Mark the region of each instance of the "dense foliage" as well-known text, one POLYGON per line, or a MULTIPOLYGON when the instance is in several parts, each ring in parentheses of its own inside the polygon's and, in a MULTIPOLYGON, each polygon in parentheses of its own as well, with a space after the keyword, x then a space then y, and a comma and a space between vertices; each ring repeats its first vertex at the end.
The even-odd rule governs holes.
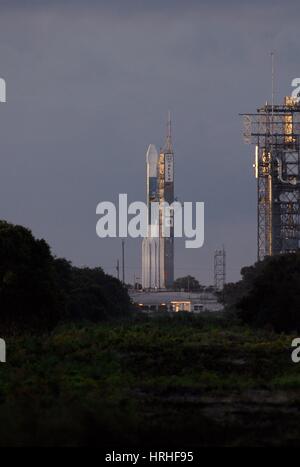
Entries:
POLYGON ((291 336, 281 336, 263 331, 253 331, 224 322, 221 317, 197 317, 176 315, 154 319, 141 316, 134 321, 107 322, 91 325, 66 325, 47 336, 8 338, 9 360, 0 373, 0 445, 53 445, 130 446, 165 446, 181 447, 210 445, 293 444, 300 438, 299 399, 300 379, 298 366, 291 362, 291 336))
POLYGON ((182 277, 178 278, 174 281, 173 288, 176 290, 183 290, 189 292, 189 291, 194 292, 201 292, 204 288, 195 277, 189 275, 182 277))
MULTIPOLYGON (((104 273, 101 268, 78 268, 69 266, 68 272, 65 263, 64 291, 66 298, 66 314, 67 318, 73 321, 84 320, 89 320, 95 322, 113 317, 122 317, 127 314, 130 307, 130 300, 127 291, 117 279, 104 273)), ((58 264, 61 272, 62 260, 56 260, 56 268, 58 264)))
POLYGON ((30 231, 23 227, 10 224, 2 221, 0 225, 0 300, 1 328, 23 328, 29 325, 33 327, 51 328, 59 321, 58 290, 55 280, 53 259, 49 247, 44 240, 35 240, 30 231))
POLYGON ((101 268, 90 269, 73 267, 69 262, 63 259, 55 259, 52 255, 49 247, 45 241, 35 239, 29 230, 21 226, 17 226, 1 221, 0 226, 0 307, 1 323, 0 328, 6 333, 28 330, 32 331, 53 329, 60 321, 71 320, 86 320, 97 321, 111 317, 123 315, 129 311, 129 298, 127 292, 118 280, 105 274, 101 268))
POLYGON ((223 297, 226 305, 236 310, 239 317, 246 323, 259 327, 268 327, 280 332, 291 332, 300 330, 300 251, 299 253, 269 257, 253 266, 242 269, 242 280, 236 284, 229 284, 225 286, 223 297))
MULTIPOLYGON (((105 274, 101 268, 77 268, 64 259, 54 258, 45 240, 35 240, 30 230, 0 221, 0 317, 1 335, 7 342, 8 362, 0 368, 0 446, 52 445, 133 446, 181 446, 271 444, 298 444, 300 437, 299 397, 300 383, 298 366, 291 362, 291 336, 275 334, 271 328, 277 331, 299 330, 298 313, 300 302, 300 254, 274 257, 242 270, 242 279, 238 284, 227 284, 221 298, 244 322, 267 329, 254 331, 225 314, 211 314, 196 316, 189 314, 160 315, 151 318, 140 313, 129 314, 130 300, 126 290, 118 280, 105 274)), ((202 289, 197 280, 190 276, 178 280, 175 286, 191 291, 202 289)))

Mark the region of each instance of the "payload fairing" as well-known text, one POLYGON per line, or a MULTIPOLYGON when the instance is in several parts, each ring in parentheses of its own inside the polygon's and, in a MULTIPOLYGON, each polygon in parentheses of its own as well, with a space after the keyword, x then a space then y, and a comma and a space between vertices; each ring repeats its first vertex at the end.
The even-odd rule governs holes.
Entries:
POLYGON ((166 201, 170 206, 174 200, 174 155, 171 136, 171 121, 169 113, 167 137, 165 147, 161 150, 159 155, 154 145, 150 145, 146 154, 147 174, 147 195, 148 217, 148 230, 147 237, 143 239, 142 250, 142 287, 145 289, 153 289, 172 288, 174 280, 174 224, 173 211, 169 211, 169 220, 166 222, 164 209, 159 209, 158 214, 154 212, 153 203, 157 203, 161 207, 166 201), (167 223, 170 227, 168 236, 164 236, 164 227, 167 223))

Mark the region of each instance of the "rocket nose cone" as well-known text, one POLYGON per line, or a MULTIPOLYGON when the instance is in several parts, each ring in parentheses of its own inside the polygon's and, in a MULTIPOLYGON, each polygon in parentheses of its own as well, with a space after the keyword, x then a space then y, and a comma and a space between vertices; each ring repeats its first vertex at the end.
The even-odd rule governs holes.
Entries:
POLYGON ((152 164, 156 164, 158 160, 158 153, 155 146, 156 145, 150 144, 147 151, 146 158, 147 163, 152 164))

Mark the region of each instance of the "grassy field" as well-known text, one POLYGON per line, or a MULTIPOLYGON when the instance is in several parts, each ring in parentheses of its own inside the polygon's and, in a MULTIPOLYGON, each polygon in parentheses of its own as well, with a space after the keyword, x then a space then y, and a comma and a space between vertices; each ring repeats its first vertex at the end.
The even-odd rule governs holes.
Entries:
POLYGON ((145 317, 126 322, 60 327, 51 336, 10 338, 7 342, 8 364, 1 365, 0 390, 0 445, 52 445, 151 446, 272 445, 300 445, 300 366, 291 362, 291 336, 278 335, 237 326, 218 319, 177 316, 176 318, 162 317, 154 319, 145 317))

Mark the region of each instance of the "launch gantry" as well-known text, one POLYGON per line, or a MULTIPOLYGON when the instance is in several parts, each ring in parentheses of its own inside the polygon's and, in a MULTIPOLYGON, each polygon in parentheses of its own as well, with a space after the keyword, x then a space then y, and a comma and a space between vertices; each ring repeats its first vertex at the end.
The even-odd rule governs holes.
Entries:
POLYGON ((299 247, 300 233, 300 109, 300 103, 294 97, 285 97, 283 105, 271 105, 267 103, 252 114, 242 114, 244 119, 244 138, 246 143, 255 145, 255 160, 254 167, 257 180, 257 213, 258 229, 257 238, 258 260, 262 260, 266 257, 278 254, 295 252, 299 247))

